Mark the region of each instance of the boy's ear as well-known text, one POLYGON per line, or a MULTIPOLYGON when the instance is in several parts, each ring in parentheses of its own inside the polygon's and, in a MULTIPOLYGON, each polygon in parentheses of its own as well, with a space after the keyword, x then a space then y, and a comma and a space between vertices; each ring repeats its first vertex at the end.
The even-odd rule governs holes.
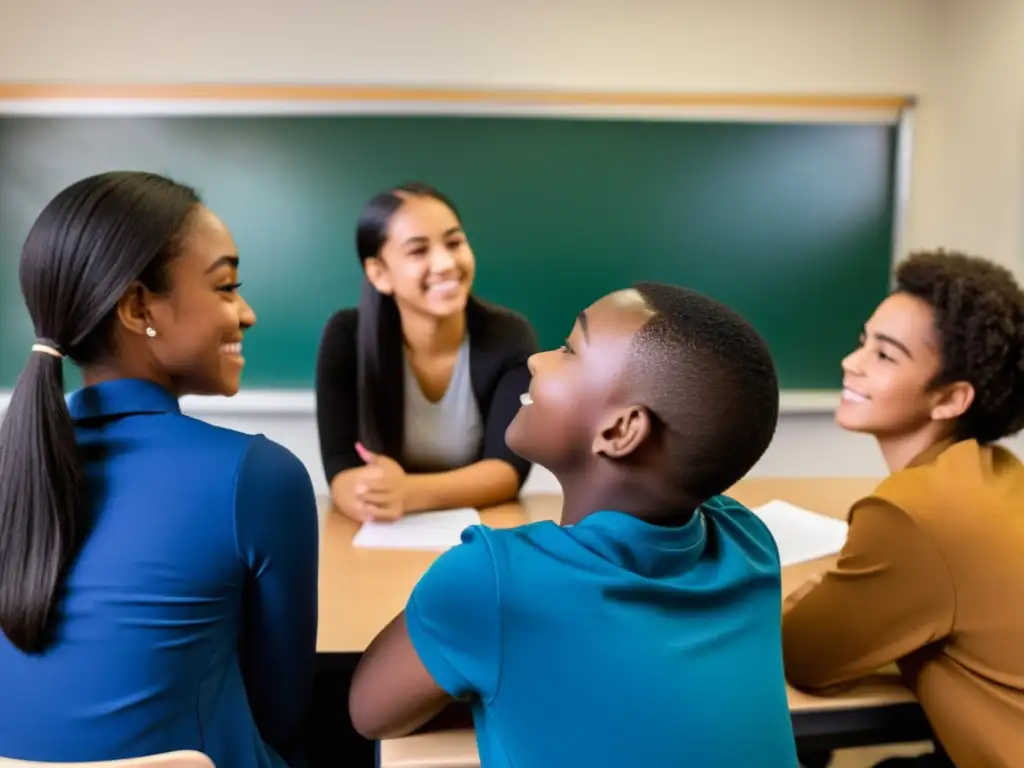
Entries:
POLYGON ((614 411, 606 416, 599 424, 598 432, 592 443, 592 453, 614 459, 621 459, 635 452, 651 433, 651 419, 649 411, 643 405, 632 405, 614 411))

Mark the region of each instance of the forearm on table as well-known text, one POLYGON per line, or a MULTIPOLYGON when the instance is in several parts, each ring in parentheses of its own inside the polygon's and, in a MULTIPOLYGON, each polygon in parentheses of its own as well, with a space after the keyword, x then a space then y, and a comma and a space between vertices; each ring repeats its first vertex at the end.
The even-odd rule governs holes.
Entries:
POLYGON ((500 459, 485 459, 468 466, 445 472, 407 475, 407 486, 405 511, 413 512, 456 507, 488 507, 513 500, 518 495, 519 479, 517 471, 508 463, 500 459))
POLYGON ((821 580, 798 599, 789 601, 783 616, 783 650, 787 678, 798 688, 821 690, 862 678, 947 636, 952 630, 957 604, 955 586, 944 557, 933 537, 902 509, 881 501, 867 500, 854 508, 847 537, 836 564, 822 575, 821 580))
POLYGON ((351 494, 344 492, 348 489, 348 485, 353 481, 353 477, 359 467, 350 467, 335 473, 329 482, 331 500, 334 506, 343 512, 353 512, 356 510, 347 510, 343 508, 343 503, 346 498, 350 498, 351 494))

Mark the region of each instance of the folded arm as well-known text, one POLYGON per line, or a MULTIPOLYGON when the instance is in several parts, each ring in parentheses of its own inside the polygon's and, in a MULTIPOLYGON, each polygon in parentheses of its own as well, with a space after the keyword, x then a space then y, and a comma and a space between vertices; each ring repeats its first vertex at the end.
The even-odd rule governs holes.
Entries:
POLYGON ((787 679, 797 688, 821 689, 861 678, 950 633, 955 609, 953 581, 941 553, 928 532, 920 527, 907 512, 874 496, 861 502, 852 510, 849 534, 835 567, 825 573, 818 584, 794 602, 786 602, 783 619, 783 647, 787 679))
MULTIPOLYGON (((438 473, 413 473, 406 476, 405 511, 413 512, 452 507, 486 507, 514 500, 528 475, 532 464, 511 451, 505 442, 505 431, 520 408, 520 395, 528 389, 530 380, 527 359, 536 349, 536 341, 528 325, 508 330, 500 342, 513 350, 496 380, 483 414, 484 434, 481 459, 464 467, 438 473)), ((358 404, 355 343, 356 314, 340 312, 328 321, 319 346, 316 370, 316 397, 318 433, 324 471, 332 492, 332 499, 345 513, 357 518, 363 517, 353 491, 365 466, 356 449, 358 438, 358 404)))
POLYGON ((470 528, 463 535, 464 543, 444 553, 418 583, 404 612, 394 619, 372 642, 357 667, 350 690, 349 711, 356 730, 369 740, 405 736, 422 726, 453 700, 472 698, 488 701, 496 692, 500 663, 498 588, 490 549, 478 530, 470 528))
POLYGON ((484 459, 467 466, 445 472, 413 474, 407 475, 407 486, 405 511, 412 512, 455 507, 488 507, 515 499, 519 488, 519 475, 509 463, 500 459, 484 459))

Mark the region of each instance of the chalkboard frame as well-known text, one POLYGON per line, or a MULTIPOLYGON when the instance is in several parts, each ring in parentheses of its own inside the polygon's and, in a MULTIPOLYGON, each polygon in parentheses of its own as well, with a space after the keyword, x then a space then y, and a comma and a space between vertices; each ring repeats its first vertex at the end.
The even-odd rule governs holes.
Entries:
MULTIPOLYGON (((0 115, 93 116, 229 115, 258 117, 276 115, 487 115, 678 121, 705 120, 853 123, 871 123, 897 126, 897 136, 891 265, 904 250, 913 144, 914 97, 901 95, 726 93, 666 93, 492 89, 420 88, 415 87, 252 83, 162 84, 0 83, 0 115)), ((234 397, 183 397, 182 410, 197 415, 234 415, 243 414, 312 415, 316 404, 311 390, 244 388, 234 397)), ((835 406, 838 393, 830 390, 782 390, 781 411, 788 414, 829 413, 835 406)), ((0 414, 5 410, 10 392, 0 390, 0 414)))

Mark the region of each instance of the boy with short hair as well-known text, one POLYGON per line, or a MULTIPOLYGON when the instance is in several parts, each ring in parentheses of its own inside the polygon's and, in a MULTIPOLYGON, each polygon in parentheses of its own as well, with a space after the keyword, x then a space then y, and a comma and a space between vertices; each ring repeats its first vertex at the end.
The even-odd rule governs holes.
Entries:
POLYGON ((778 418, 779 384, 768 347, 749 324, 722 304, 692 291, 646 282, 605 297, 580 314, 563 348, 531 357, 532 384, 505 438, 515 452, 552 470, 565 495, 561 525, 544 521, 504 531, 474 526, 463 533, 463 543, 441 556, 416 587, 406 609, 371 643, 354 677, 349 706, 355 727, 368 738, 396 737, 417 729, 453 699, 471 700, 483 768, 563 766, 721 767, 793 768, 797 763, 782 667, 780 561, 770 532, 748 509, 720 494, 747 473, 772 441, 778 418))

